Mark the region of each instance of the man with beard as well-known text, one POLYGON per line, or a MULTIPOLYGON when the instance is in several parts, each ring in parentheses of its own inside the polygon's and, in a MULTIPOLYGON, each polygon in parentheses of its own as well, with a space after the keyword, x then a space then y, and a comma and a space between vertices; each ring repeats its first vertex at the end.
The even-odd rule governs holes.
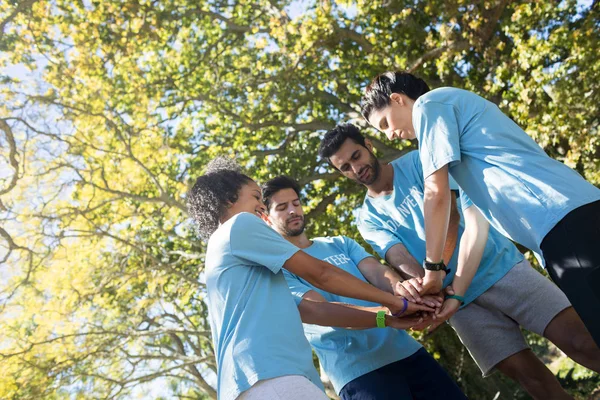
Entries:
POLYGON ((319 149, 319 155, 345 176, 367 188, 365 199, 357 214, 358 227, 364 239, 393 267, 407 277, 424 277, 423 282, 413 278, 404 283, 415 283, 413 294, 439 291, 443 284, 451 283, 455 294, 446 298, 434 326, 445 320, 449 321, 485 376, 497 369, 520 383, 531 396, 537 399, 573 399, 562 388, 556 378, 529 348, 521 333, 523 327, 547 338, 574 360, 595 371, 599 370, 600 352, 589 333, 561 290, 531 267, 510 241, 489 226, 486 220, 462 191, 460 199, 463 218, 459 227, 460 246, 448 264, 449 270, 425 263, 423 267, 415 260, 425 260, 424 177, 417 151, 411 152, 387 164, 380 163, 372 152, 372 145, 355 126, 343 123, 325 134, 319 149))
MULTIPOLYGON (((378 320, 375 312, 381 309, 377 304, 331 294, 316 287, 296 275, 284 270, 284 274, 300 312, 306 336, 321 362, 322 367, 342 399, 424 399, 466 399, 457 385, 425 349, 403 330, 408 324, 402 324, 403 319, 386 316, 384 320, 378 320), (354 307, 341 314, 330 309, 331 303, 343 303, 354 307), (398 329, 380 329, 386 326, 398 329)), ((310 255, 330 263, 362 280, 393 293, 402 279, 396 272, 381 264, 352 239, 343 236, 308 238, 304 231, 305 225, 298 184, 291 178, 280 176, 263 184, 263 196, 266 208, 265 221, 286 239, 310 255)), ((421 300, 427 305, 441 306, 441 298, 424 296, 421 300)), ((416 308, 416 304, 408 302, 405 314, 416 308)))

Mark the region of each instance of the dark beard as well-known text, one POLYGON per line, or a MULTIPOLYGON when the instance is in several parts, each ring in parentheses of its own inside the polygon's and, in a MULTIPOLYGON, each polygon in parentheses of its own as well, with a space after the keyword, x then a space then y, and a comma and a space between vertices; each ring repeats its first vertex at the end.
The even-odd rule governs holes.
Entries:
POLYGON ((372 172, 370 179, 367 181, 363 181, 359 179, 357 179, 359 183, 360 183, 366 186, 372 185, 379 177, 381 168, 378 160, 373 153, 369 152, 370 154, 370 158, 369 167, 371 168, 372 172))
POLYGON ((287 225, 287 220, 285 223, 281 230, 282 231, 284 236, 291 237, 299 236, 300 235, 304 232, 306 224, 303 215, 302 218, 302 223, 299 228, 294 229, 290 229, 287 225))

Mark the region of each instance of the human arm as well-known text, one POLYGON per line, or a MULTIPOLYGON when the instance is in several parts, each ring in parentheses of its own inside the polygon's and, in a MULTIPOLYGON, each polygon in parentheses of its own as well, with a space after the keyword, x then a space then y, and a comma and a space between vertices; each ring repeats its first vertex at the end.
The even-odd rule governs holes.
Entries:
MULTIPOLYGON (((470 285, 478 269, 486 246, 489 230, 489 223, 476 207, 472 206, 463 211, 465 219, 465 230, 462 236, 459 250, 457 268, 452 285, 453 290, 456 295, 463 297, 470 285)), ((431 326, 432 330, 437 328, 441 323, 447 320, 459 310, 461 303, 458 299, 452 298, 448 298, 444 302, 440 311, 435 321, 431 326)))
MULTIPOLYGON (((484 252, 488 237, 489 229, 489 223, 476 207, 472 206, 464 211, 465 222, 466 228, 461 238, 456 275, 454 277, 452 286, 455 294, 463 298, 472 281, 479 267, 484 252)), ((456 313, 462 304, 458 299, 451 298, 445 300, 436 321, 432 327, 433 329, 456 313)))
POLYGON ((378 303, 387 307, 394 313, 398 312, 404 308, 404 301, 399 297, 381 290, 328 263, 310 256, 286 240, 254 215, 247 213, 240 213, 235 218, 231 227, 229 244, 231 253, 242 262, 251 265, 263 266, 273 273, 279 273, 282 267, 294 274, 303 278, 318 288, 331 293, 378 303), (265 243, 269 244, 265 248, 265 243))
POLYGON ((440 307, 442 299, 435 296, 427 296, 423 297, 419 295, 420 279, 417 279, 412 282, 405 282, 397 272, 389 267, 381 263, 372 257, 367 257, 358 263, 357 267, 365 278, 373 285, 381 289, 406 298, 410 303, 422 303, 432 307, 440 307))
MULTIPOLYGON (((400 311, 405 307, 402 298, 381 290, 324 261, 315 258, 301 251, 298 251, 284 263, 284 268, 296 275, 304 279, 316 287, 325 291, 347 297, 355 298, 378 303, 388 307, 392 313, 396 313, 400 311)), ((421 310, 426 311, 434 311, 431 307, 421 306, 421 310)))
POLYGON ((386 308, 382 307, 364 307, 347 304, 329 302, 316 291, 312 290, 305 293, 298 307, 303 322, 305 323, 323 326, 339 327, 349 329, 365 329, 377 327, 376 320, 377 311, 386 311, 385 320, 386 326, 398 329, 408 329, 421 323, 424 320, 418 316, 404 317, 400 318, 389 315, 386 308))
MULTIPOLYGON (((421 162, 424 181, 424 211, 426 242, 426 252, 425 257, 427 261, 437 263, 443 260, 443 253, 444 245, 448 233, 451 197, 449 179, 449 168, 461 162, 461 143, 459 121, 461 114, 456 105, 437 99, 429 99, 429 101, 420 102, 413 110, 413 116, 415 133, 419 142, 419 158, 421 162)), ((425 277, 425 282, 434 277, 439 281, 440 272, 427 273, 430 277, 425 277)))
MULTIPOLYGON (((424 184, 424 212, 426 244, 426 261, 436 263, 443 261, 443 256, 449 224, 451 200, 452 196, 449 184, 448 169, 447 164, 427 177, 424 184)), ((441 271, 425 271, 424 282, 424 286, 433 291, 438 288, 439 284, 443 279, 445 272, 441 271)))

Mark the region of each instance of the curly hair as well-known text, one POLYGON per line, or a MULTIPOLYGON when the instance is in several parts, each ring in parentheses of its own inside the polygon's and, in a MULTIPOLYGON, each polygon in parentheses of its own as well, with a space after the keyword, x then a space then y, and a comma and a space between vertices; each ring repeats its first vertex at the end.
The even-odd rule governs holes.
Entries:
POLYGON ((251 178, 241 172, 240 166, 233 160, 222 157, 217 157, 207 165, 206 173, 198 178, 192 188, 188 193, 187 207, 190 215, 196 223, 198 232, 205 239, 209 238, 219 226, 220 220, 224 215, 228 205, 234 203, 238 200, 238 195, 241 188, 246 184, 253 181, 251 178))

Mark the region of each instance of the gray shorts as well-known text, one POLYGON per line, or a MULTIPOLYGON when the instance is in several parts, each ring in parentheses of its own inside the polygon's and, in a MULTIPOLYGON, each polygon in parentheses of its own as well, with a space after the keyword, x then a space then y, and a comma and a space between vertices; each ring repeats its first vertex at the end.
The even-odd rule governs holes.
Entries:
POLYGON ((507 274, 471 303, 456 313, 449 321, 463 343, 482 372, 484 377, 489 375, 497 364, 512 355, 529 348, 521 331, 520 327, 541 335, 555 316, 571 305, 564 293, 552 282, 537 271, 525 260, 512 268, 507 274))

